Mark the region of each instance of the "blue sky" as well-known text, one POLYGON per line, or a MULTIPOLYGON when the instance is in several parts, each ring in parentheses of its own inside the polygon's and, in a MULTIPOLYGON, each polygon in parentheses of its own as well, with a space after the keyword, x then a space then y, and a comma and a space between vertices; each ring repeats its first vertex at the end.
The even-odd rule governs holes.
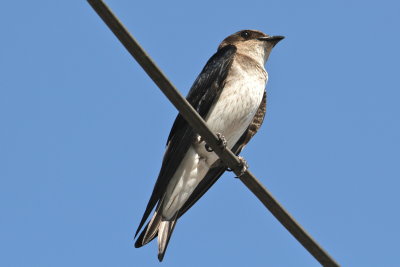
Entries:
MULTIPOLYGON (((133 248, 133 235, 146 205, 159 170, 166 139, 177 112, 126 51, 85 1, 9 1, 2 4, 0 22, 2 37, 0 55, 0 222, 0 266, 190 266, 263 266, 320 266, 231 173, 225 174, 216 184, 178 223, 163 263, 157 263, 155 242, 140 249, 133 248)), ((224 37, 239 30, 248 28, 288 37, 274 49, 266 67, 269 73, 267 115, 263 127, 243 153, 252 171, 287 209, 342 266, 398 266, 398 241, 400 237, 399 188, 400 88, 399 84, 400 40, 398 28, 400 5, 397 1, 255 1, 143 2, 139 4, 126 0, 108 0, 109 5, 182 93, 186 94, 198 73, 224 37)))

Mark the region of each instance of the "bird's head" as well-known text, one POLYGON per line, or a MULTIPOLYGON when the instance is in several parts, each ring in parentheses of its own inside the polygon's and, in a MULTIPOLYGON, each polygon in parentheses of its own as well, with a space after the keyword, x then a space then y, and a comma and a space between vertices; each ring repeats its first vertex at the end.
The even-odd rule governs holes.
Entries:
POLYGON ((237 53, 245 55, 250 57, 261 63, 264 65, 267 60, 272 49, 276 44, 284 38, 284 36, 271 36, 264 33, 260 31, 254 30, 242 30, 231 35, 225 38, 221 43, 218 48, 219 49, 227 45, 234 45, 237 49, 237 53))

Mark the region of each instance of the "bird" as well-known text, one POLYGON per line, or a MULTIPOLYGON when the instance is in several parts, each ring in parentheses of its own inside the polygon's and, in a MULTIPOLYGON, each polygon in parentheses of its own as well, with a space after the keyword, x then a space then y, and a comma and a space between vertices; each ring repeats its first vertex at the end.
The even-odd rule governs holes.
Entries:
MULTIPOLYGON (((266 86, 268 78, 268 74, 264 67, 272 49, 285 36, 272 36, 257 30, 241 30, 225 38, 219 45, 217 51, 208 61, 194 82, 186 98, 193 107, 205 121, 207 125, 220 139, 222 145, 238 155, 258 130, 263 122, 266 111, 266 86)), ((135 235, 135 247, 142 247, 157 237, 158 245, 158 261, 163 260, 169 241, 178 219, 200 199, 227 169, 227 168, 199 135, 193 130, 182 116, 178 114, 174 122, 167 140, 167 144, 159 174, 148 203, 135 235), (153 214, 145 227, 143 227, 153 210, 153 214)))

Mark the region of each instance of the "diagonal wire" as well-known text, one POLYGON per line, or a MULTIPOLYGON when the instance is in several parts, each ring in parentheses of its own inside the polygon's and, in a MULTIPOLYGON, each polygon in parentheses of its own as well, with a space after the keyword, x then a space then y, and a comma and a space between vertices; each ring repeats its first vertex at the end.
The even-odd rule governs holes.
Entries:
POLYGON ((309 235, 257 179, 249 170, 241 175, 241 166, 238 157, 227 148, 223 150, 219 147, 218 138, 207 126, 205 122, 202 118, 166 77, 153 61, 102 0, 87 0, 92 7, 108 26, 129 52, 177 109, 184 118, 196 132, 200 135, 219 157, 236 175, 240 176, 240 179, 278 220, 309 252, 322 266, 339 266, 331 256, 309 235))

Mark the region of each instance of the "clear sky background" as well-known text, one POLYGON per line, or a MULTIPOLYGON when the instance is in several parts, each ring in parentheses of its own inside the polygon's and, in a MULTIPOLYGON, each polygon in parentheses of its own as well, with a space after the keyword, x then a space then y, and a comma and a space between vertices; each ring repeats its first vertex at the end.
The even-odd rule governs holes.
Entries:
MULTIPOLYGON (((163 263, 158 264, 156 242, 137 250, 133 246, 133 236, 151 192, 159 170, 168 133, 177 112, 85 1, 5 1, 0 8, 1 49, 0 54, 0 266, 22 266, 48 267, 81 266, 320 266, 309 254, 277 221, 233 174, 227 173, 216 184, 178 223, 163 263)), ((243 153, 252 171, 317 241, 343 266, 399 266, 400 212, 400 170, 399 119, 400 1, 150 1, 108 0, 108 4, 184 95, 221 40, 239 30, 248 28, 288 37, 274 48, 266 67, 269 73, 267 115, 263 127, 243 153)))

